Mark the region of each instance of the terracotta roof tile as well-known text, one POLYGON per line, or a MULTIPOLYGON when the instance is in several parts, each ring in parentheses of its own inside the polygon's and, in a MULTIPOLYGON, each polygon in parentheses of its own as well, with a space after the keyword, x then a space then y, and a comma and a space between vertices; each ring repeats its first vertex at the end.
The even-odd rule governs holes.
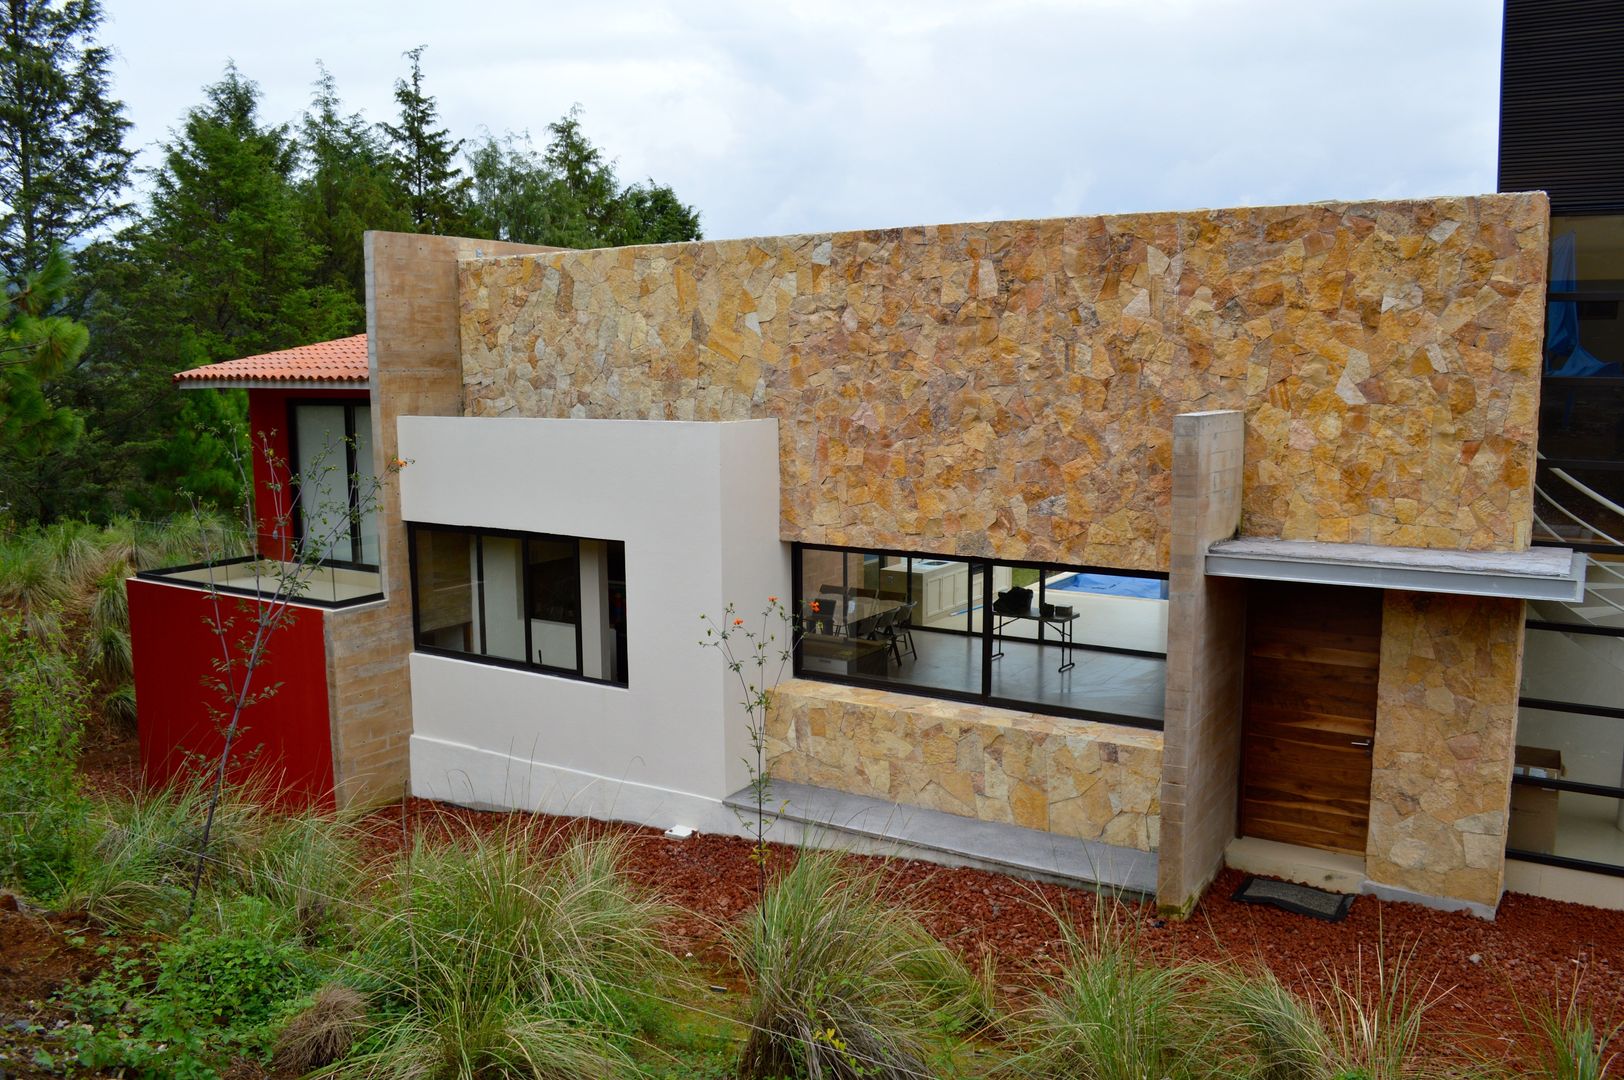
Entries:
POLYGON ((172 377, 177 384, 211 384, 221 382, 287 382, 321 384, 338 383, 365 383, 369 376, 366 334, 358 335, 199 367, 177 373, 172 377))

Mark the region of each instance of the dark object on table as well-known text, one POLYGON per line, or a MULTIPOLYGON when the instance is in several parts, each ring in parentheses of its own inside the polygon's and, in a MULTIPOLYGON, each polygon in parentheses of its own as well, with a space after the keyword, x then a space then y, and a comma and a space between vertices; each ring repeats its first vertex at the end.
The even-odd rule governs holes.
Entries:
POLYGON ((1297 884, 1253 876, 1249 876, 1232 896, 1233 900, 1272 906, 1282 910, 1331 922, 1339 922, 1345 919, 1355 899, 1353 895, 1339 894, 1297 884))
POLYGON ((1024 615, 1030 611, 1033 595, 1032 590, 1024 587, 1014 586, 998 594, 993 605, 994 612, 1000 614, 1024 615))

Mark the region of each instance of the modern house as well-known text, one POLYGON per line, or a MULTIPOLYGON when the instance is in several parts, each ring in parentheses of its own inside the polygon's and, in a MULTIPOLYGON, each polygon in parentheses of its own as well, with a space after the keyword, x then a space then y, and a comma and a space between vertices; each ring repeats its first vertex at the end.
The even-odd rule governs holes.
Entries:
MULTIPOLYGON (((369 233, 366 337, 181 373, 180 385, 242 386, 287 473, 256 476, 263 513, 252 568, 319 546, 324 565, 268 663, 284 691, 255 707, 248 739, 311 795, 347 804, 419 796, 736 832, 749 748, 738 680, 699 638, 731 602, 752 627, 772 596, 791 614, 798 640, 767 725, 780 828, 814 827, 816 838, 1139 889, 1184 912, 1225 862, 1330 886, 1491 914, 1506 887, 1624 908, 1623 730, 1611 550, 1624 530, 1606 372, 1567 369, 1617 361, 1583 235, 1537 193, 951 225, 586 251, 369 233), (1578 288, 1565 283, 1566 232, 1577 233, 1578 288), (346 455, 339 473, 316 451, 346 455)), ((218 640, 199 628, 203 606, 253 591, 242 570, 208 566, 142 576, 130 586, 144 760, 158 778, 215 736, 195 686, 218 640)))

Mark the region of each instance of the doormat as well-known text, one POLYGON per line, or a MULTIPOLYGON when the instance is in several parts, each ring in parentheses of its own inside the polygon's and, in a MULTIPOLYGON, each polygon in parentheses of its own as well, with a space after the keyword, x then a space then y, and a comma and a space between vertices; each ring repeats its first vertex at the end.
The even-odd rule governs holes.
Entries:
POLYGON ((1231 898, 1237 901, 1268 905, 1290 912, 1333 922, 1340 922, 1345 918, 1355 898, 1351 895, 1334 893, 1302 885, 1253 876, 1249 876, 1231 898))

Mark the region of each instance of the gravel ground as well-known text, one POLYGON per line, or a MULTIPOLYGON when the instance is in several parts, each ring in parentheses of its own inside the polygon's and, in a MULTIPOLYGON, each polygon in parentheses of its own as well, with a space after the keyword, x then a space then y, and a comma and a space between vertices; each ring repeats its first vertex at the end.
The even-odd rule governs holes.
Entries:
MULTIPOLYGON (((1375 973, 1378 956, 1408 955, 1408 975, 1443 995, 1429 1025, 1435 1037, 1458 1045, 1461 1036, 1509 1045, 1521 1026, 1519 1012, 1575 990, 1605 1028, 1624 1022, 1624 914, 1515 894, 1506 895, 1495 921, 1361 896, 1345 921, 1336 924, 1229 899, 1244 877, 1225 870, 1187 921, 1164 922, 1149 907, 1135 908, 1129 923, 1157 956, 1260 963, 1300 991, 1323 986, 1329 971, 1375 973)), ((1053 965, 1061 945, 1053 913, 1060 912, 1082 925, 1095 916, 1094 893, 1029 882, 984 871, 947 868, 919 861, 852 856, 884 876, 888 895, 918 912, 931 932, 972 962, 990 950, 1005 981, 1016 987, 1053 965)), ((631 874, 681 910, 671 926, 675 947, 716 962, 719 927, 750 907, 758 876, 745 839, 703 834, 672 842, 653 829, 533 815, 541 836, 565 833, 614 834, 628 838, 631 874)), ((498 827, 509 817, 411 799, 404 810, 411 832, 432 834, 498 827)), ((401 846, 403 810, 397 805, 369 819, 379 854, 401 846)), ((793 859, 793 848, 774 844, 773 861, 793 859)))

